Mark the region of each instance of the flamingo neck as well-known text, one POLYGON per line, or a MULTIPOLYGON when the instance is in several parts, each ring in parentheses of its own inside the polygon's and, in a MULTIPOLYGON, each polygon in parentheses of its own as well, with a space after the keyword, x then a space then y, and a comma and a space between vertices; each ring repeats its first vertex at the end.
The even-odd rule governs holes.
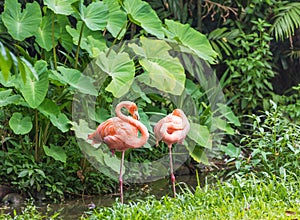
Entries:
POLYGON ((127 110, 128 109, 127 105, 123 103, 119 103, 116 107, 115 109, 116 115, 116 116, 124 121, 127 121, 129 117, 125 115, 121 112, 121 110, 124 106, 127 110))
POLYGON ((141 146, 145 144, 147 141, 149 137, 149 134, 147 128, 139 121, 129 116, 124 115, 121 111, 121 110, 123 107, 127 109, 129 109, 129 105, 125 102, 126 103, 122 102, 124 103, 119 103, 116 107, 115 112, 116 110, 116 116, 122 120, 134 126, 140 131, 141 135, 141 137, 136 140, 135 141, 135 142, 137 146, 141 146))

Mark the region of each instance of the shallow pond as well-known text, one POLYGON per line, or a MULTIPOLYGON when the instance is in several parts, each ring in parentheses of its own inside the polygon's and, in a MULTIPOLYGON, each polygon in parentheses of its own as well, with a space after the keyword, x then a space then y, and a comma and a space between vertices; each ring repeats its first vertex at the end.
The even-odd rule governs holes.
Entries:
MULTIPOLYGON (((115 202, 118 197, 119 199, 119 194, 109 194, 111 195, 95 196, 86 196, 81 198, 77 198, 72 200, 68 200, 63 203, 59 204, 35 204, 38 209, 44 213, 46 213, 50 208, 49 214, 59 211, 62 219, 68 220, 79 219, 79 217, 83 215, 84 212, 88 211, 92 208, 97 207, 111 206, 115 202)), ((156 198, 160 198, 165 195, 169 195, 172 196, 171 184, 168 178, 164 178, 150 183, 130 185, 129 187, 124 187, 124 202, 127 203, 133 200, 142 199, 146 198, 148 196, 154 195, 156 198)), ((194 190, 198 184, 197 180, 196 175, 183 175, 176 177, 177 187, 177 193, 180 193, 181 189, 186 189, 186 186, 194 190)), ((199 178, 201 182, 200 184, 203 185, 205 181, 206 176, 202 176, 199 178)), ((212 182, 209 179, 208 182, 212 182)))

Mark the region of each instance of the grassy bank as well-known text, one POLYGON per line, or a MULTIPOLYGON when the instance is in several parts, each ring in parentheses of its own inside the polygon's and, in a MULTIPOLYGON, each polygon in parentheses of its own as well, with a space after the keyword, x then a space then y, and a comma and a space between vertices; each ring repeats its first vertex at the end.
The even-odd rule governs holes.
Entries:
POLYGON ((298 177, 291 175, 284 178, 280 178, 273 176, 268 176, 257 178, 254 174, 244 178, 236 177, 230 181, 225 183, 218 183, 211 187, 207 186, 203 188, 197 187, 194 192, 186 189, 175 198, 165 197, 159 200, 152 197, 142 201, 136 201, 123 205, 116 203, 113 207, 96 209, 92 212, 86 214, 82 219, 176 219, 300 219, 300 198, 299 187, 300 183, 298 177))
MULTIPOLYGON (((176 199, 166 196, 160 199, 156 199, 152 196, 142 200, 132 201, 123 205, 117 202, 111 207, 98 207, 93 210, 83 213, 81 219, 172 219, 300 219, 300 194, 299 190, 300 184, 300 180, 296 175, 290 174, 284 177, 262 175, 258 178, 254 173, 242 178, 237 176, 227 182, 219 182, 210 186, 206 186, 202 188, 198 187, 194 190, 190 190, 186 188, 180 190, 176 199)), ((0 219, 61 219, 59 213, 49 216, 42 215, 33 207, 25 209, 23 214, 13 217, 6 215, 1 215, 0 219)))

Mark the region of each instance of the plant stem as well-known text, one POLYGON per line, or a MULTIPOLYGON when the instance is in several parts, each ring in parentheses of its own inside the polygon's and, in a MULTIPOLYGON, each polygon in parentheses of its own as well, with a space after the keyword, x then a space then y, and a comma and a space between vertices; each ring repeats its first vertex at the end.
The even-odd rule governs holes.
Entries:
POLYGON ((201 33, 202 27, 202 7, 201 0, 197 0, 197 25, 198 31, 200 31, 201 33))
MULTIPOLYGON (((113 47, 116 43, 116 41, 117 41, 119 36, 125 27, 126 29, 127 30, 130 24, 131 23, 126 22, 118 33, 112 44, 112 45, 109 49, 106 55, 106 57, 108 57, 113 47)), ((124 35, 121 40, 122 40, 125 35, 124 35)))
POLYGON ((38 159, 38 155, 39 143, 39 134, 38 119, 38 114, 36 109, 35 112, 35 149, 34 158, 37 163, 38 159))
POLYGON ((76 53, 75 58, 75 64, 74 68, 77 69, 78 65, 78 61, 80 48, 80 45, 83 33, 84 27, 85 25, 83 21, 81 28, 79 37, 78 42, 76 53))
POLYGON ((43 145, 45 145, 47 141, 49 136, 49 132, 48 132, 50 124, 50 120, 49 119, 45 127, 43 137, 43 145))
POLYGON ((52 19, 52 46, 53 52, 54 66, 56 71, 57 69, 57 60, 55 47, 55 43, 54 30, 54 19, 55 21, 54 16, 55 16, 53 12, 52 19))

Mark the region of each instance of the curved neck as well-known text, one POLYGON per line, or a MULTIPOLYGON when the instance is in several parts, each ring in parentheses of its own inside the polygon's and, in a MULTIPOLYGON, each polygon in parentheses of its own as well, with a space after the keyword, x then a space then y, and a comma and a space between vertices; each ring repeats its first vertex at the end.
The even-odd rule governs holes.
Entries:
POLYGON ((128 117, 121 112, 121 109, 124 107, 128 109, 127 105, 124 104, 126 103, 120 103, 116 106, 115 110, 116 114, 117 117, 125 121, 129 120, 127 119, 128 117))
POLYGON ((140 132, 141 133, 141 137, 131 141, 134 141, 134 145, 131 146, 143 146, 147 141, 149 137, 149 134, 147 129, 145 125, 144 125, 139 121, 129 116, 124 115, 121 111, 121 110, 123 107, 128 109, 130 107, 125 103, 120 103, 116 106, 115 113, 116 111, 116 116, 122 120, 132 125, 137 128, 140 132))

